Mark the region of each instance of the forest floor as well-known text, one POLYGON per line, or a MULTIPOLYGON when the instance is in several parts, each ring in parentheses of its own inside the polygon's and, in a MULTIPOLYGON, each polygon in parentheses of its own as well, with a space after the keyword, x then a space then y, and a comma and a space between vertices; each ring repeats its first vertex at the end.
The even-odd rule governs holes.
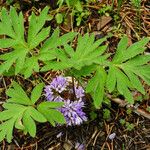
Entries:
MULTIPOLYGON (((50 126, 48 123, 38 125, 36 138, 32 138, 27 135, 14 131, 14 137, 11 145, 4 141, 0 145, 0 150, 74 150, 72 149, 80 150, 81 145, 84 145, 84 149, 91 150, 150 150, 150 119, 148 119, 150 115, 146 109, 150 104, 150 88, 143 83, 147 94, 143 96, 136 92, 134 94, 134 98, 136 99, 137 107, 146 114, 136 112, 129 108, 121 106, 113 101, 111 101, 111 107, 104 104, 100 110, 96 110, 88 107, 88 103, 84 111, 88 114, 89 120, 80 126, 68 127, 63 126, 55 127, 50 126), (109 111, 107 115, 107 110, 109 111)), ((115 53, 115 49, 121 36, 125 34, 129 37, 129 44, 131 44, 143 37, 150 37, 150 0, 142 0, 140 8, 137 8, 131 3, 124 1, 120 7, 116 0, 114 2, 112 7, 112 0, 108 0, 104 1, 94 2, 88 5, 83 3, 83 10, 89 13, 79 18, 82 20, 77 25, 77 19, 81 14, 77 14, 72 18, 70 14, 72 10, 64 4, 59 10, 60 13, 65 14, 65 19, 62 23, 58 24, 54 17, 50 22, 46 23, 54 30, 58 26, 61 30, 61 34, 73 31, 79 32, 83 34, 88 32, 90 33, 94 33, 97 39, 102 37, 111 32, 114 35, 107 41, 109 46, 108 52, 115 53)), ((54 1, 44 1, 40 0, 36 1, 21 0, 19 1, 15 0, 9 5, 5 0, 1 0, 0 5, 0 9, 5 6, 8 10, 12 4, 19 11, 23 11, 25 22, 25 26, 29 26, 27 21, 29 14, 33 11, 38 14, 41 9, 48 5, 52 8, 49 13, 53 16, 59 11, 54 1)), ((24 79, 20 76, 11 77, 0 77, 0 89, 1 93, 0 100, 1 103, 5 101, 7 97, 6 96, 5 91, 13 79, 18 81, 23 84, 23 86, 30 90, 33 85, 30 79, 24 79)), ((33 75, 35 81, 42 77, 46 81, 51 80, 47 78, 56 76, 57 72, 48 72, 47 74, 39 73, 33 75)), ((150 44, 148 44, 147 54, 150 52, 150 44)), ((119 97, 120 100, 123 97, 119 97)))

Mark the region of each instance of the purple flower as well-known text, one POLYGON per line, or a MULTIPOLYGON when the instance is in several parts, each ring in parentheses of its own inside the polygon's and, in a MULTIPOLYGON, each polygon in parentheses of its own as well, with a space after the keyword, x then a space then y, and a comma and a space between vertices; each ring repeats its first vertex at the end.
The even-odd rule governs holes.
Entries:
POLYGON ((52 90, 53 89, 59 93, 60 93, 65 90, 66 90, 66 88, 68 84, 65 78, 61 76, 57 76, 59 77, 54 78, 51 83, 50 85, 52 90))
POLYGON ((54 97, 54 94, 52 90, 50 85, 49 85, 45 87, 44 92, 45 90, 45 95, 47 98, 47 100, 52 101, 53 101, 54 97))
POLYGON ((63 102, 65 100, 59 96, 56 97, 56 99, 55 97, 53 101, 58 102, 63 102))
POLYGON ((70 101, 69 99, 64 101, 64 105, 60 108, 61 113, 63 114, 66 120, 68 126, 77 125, 79 125, 83 123, 83 121, 87 121, 87 118, 85 114, 82 109, 84 106, 84 102, 82 100, 74 101, 70 101))
POLYGON ((116 137, 116 133, 113 133, 108 136, 110 140, 112 140, 116 137))
POLYGON ((79 99, 85 96, 83 88, 80 86, 76 87, 75 86, 75 90, 76 98, 79 99))
POLYGON ((56 137, 59 138, 64 134, 61 132, 59 134, 58 133, 56 137))
POLYGON ((55 94, 58 92, 59 93, 63 92, 66 88, 68 84, 65 78, 61 76, 57 76, 59 77, 54 78, 50 84, 51 85, 46 86, 45 89, 45 94, 46 92, 45 96, 47 97, 47 100, 52 101, 60 101, 60 96, 59 98, 56 96, 59 96, 55 94))
POLYGON ((57 109, 64 115, 64 116, 66 120, 68 126, 77 125, 79 125, 83 123, 83 121, 87 121, 87 119, 86 115, 83 111, 84 103, 82 99, 85 96, 83 88, 80 86, 76 86, 74 87, 75 89, 76 100, 74 101, 70 101, 72 100, 65 98, 65 100, 62 92, 64 91, 67 92, 71 94, 73 92, 71 87, 70 89, 69 86, 69 80, 67 83, 67 79, 61 76, 57 76, 59 77, 54 78, 50 84, 45 87, 45 95, 47 98, 47 100, 51 101, 60 102, 64 102, 64 105, 60 108, 57 109))
POLYGON ((85 150, 85 145, 84 144, 80 144, 78 141, 75 145, 75 149, 78 150, 85 150))

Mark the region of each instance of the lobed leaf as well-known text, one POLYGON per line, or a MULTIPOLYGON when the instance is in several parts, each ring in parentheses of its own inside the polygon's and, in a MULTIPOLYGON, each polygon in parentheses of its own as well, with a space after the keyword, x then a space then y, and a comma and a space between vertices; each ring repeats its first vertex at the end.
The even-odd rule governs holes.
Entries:
POLYGON ((94 76, 91 80, 90 79, 86 88, 86 92, 89 93, 91 93, 91 95, 94 101, 94 104, 96 108, 100 108, 101 105, 103 101, 105 89, 104 90, 106 79, 106 77, 107 75, 105 71, 102 67, 99 67, 99 69, 98 67, 94 76))
MULTIPOLYGON (((38 17, 34 15, 36 14, 32 13, 30 20, 28 33, 28 37, 27 42, 28 40, 29 47, 32 47, 30 48, 35 47, 31 44, 35 42, 37 37, 40 38, 37 36, 40 31, 44 25, 46 20, 48 19, 47 15, 49 8, 47 7, 45 7, 42 11, 38 17)), ((46 32, 47 37, 49 33, 46 32)))
POLYGON ((26 111, 23 116, 23 125, 24 125, 26 129, 32 137, 35 137, 36 133, 36 125, 34 121, 31 117, 29 113, 27 112, 29 111, 26 111))
POLYGON ((107 65, 109 66, 109 67, 106 85, 106 86, 111 93, 115 88, 117 85, 117 90, 118 90, 120 94, 124 95, 128 102, 132 104, 134 103, 133 97, 130 90, 134 89, 133 88, 137 90, 143 94, 145 94, 145 91, 141 82, 139 79, 139 77, 143 79, 147 84, 150 84, 150 76, 149 78, 150 70, 150 66, 148 62, 150 61, 150 56, 148 55, 144 55, 143 53, 146 48, 145 49, 145 45, 149 42, 150 39, 148 38, 144 38, 128 47, 127 46, 127 37, 123 37, 120 41, 117 48, 117 51, 111 63, 107 65))
POLYGON ((7 94, 10 98, 7 102, 3 104, 4 110, 5 111, 0 112, 0 121, 4 121, 0 123, 0 143, 5 137, 9 143, 10 142, 11 142, 13 136, 13 132, 14 128, 16 128, 30 134, 33 137, 35 137, 36 133, 36 126, 35 121, 41 122, 42 123, 47 121, 46 117, 37 110, 33 104, 38 100, 41 95, 41 94, 43 87, 43 83, 40 84, 35 87, 32 92, 31 97, 32 100, 30 100, 24 91, 18 83, 14 82, 13 81, 12 87, 8 89, 7 94))
POLYGON ((109 69, 107 78, 106 82, 106 86, 109 91, 110 92, 114 91, 114 90, 116 86, 117 78, 116 79, 116 74, 115 70, 113 66, 112 65, 109 69))
MULTIPOLYGON (((106 39, 107 38, 103 38, 96 41, 95 40, 94 42, 95 38, 94 34, 93 34, 89 36, 89 34, 86 34, 82 37, 80 34, 78 37, 78 43, 75 51, 71 46, 65 44, 63 50, 61 49, 57 49, 55 54, 57 59, 57 60, 46 62, 46 65, 40 70, 42 71, 46 71, 51 69, 56 70, 60 70, 72 68, 79 70, 83 67, 86 66, 90 66, 90 65, 98 63, 99 64, 103 63, 106 60, 107 56, 104 61, 104 56, 101 60, 102 56, 100 56, 104 53, 107 47, 108 46, 100 46, 106 39)), ((64 38, 66 36, 67 38, 67 35, 64 35, 64 38)), ((62 39, 64 40, 66 38, 62 39)), ((60 40, 61 42, 61 39, 60 40)))
POLYGON ((20 85, 14 81, 12 85, 13 85, 13 88, 9 88, 6 93, 9 97, 10 97, 12 98, 8 100, 8 102, 12 102, 25 105, 31 105, 32 104, 30 100, 23 89, 22 89, 20 85))
POLYGON ((44 85, 45 84, 41 83, 39 84, 35 87, 31 93, 31 98, 32 104, 36 104, 35 103, 40 97, 41 96, 44 85))

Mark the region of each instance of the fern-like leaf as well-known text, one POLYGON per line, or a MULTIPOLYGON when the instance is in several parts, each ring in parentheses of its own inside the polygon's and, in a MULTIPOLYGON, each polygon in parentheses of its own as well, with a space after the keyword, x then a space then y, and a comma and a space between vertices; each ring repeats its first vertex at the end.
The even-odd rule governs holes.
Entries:
POLYGON ((0 48, 11 48, 11 51, 7 53, 0 55, 0 59, 4 61, 3 62, 0 67, 0 74, 1 74, 8 71, 11 67, 11 66, 15 65, 15 74, 19 73, 24 74, 25 78, 28 78, 34 72, 32 71, 39 72, 39 60, 45 62, 43 61, 51 60, 56 58, 55 53, 55 48, 64 44, 71 40, 75 37, 76 33, 69 33, 64 35, 60 37, 59 34, 59 29, 56 29, 50 38, 46 39, 49 35, 50 29, 50 27, 48 27, 44 28, 45 23, 48 19, 48 15, 47 15, 49 8, 45 7, 41 12, 39 16, 36 16, 33 12, 31 16, 30 16, 28 32, 27 36, 27 40, 25 40, 24 35, 24 19, 22 13, 17 14, 15 8, 11 7, 9 14, 8 11, 4 8, 3 7, 1 16, 0 25, 0 35, 4 36, 4 38, 0 40, 0 48), (42 42, 45 41, 42 47, 40 47, 41 42, 42 42))
POLYGON ((105 51, 107 47, 108 46, 99 46, 107 39, 105 38, 100 39, 96 41, 95 42, 95 37, 93 33, 90 37, 89 34, 85 34, 82 38, 81 34, 78 38, 78 43, 75 51, 71 46, 70 46, 66 44, 64 45, 64 49, 57 49, 56 52, 56 58, 60 61, 51 61, 46 63, 46 67, 45 65, 42 69, 42 71, 51 70, 49 69, 57 70, 61 69, 59 70, 70 68, 74 68, 78 70, 79 70, 83 67, 92 65, 93 64, 105 62, 105 60, 108 58, 106 57, 101 56, 105 51), (102 61, 99 61, 100 60, 102 61))
POLYGON ((8 99, 6 103, 3 104, 4 110, 5 111, 0 112, 0 121, 3 121, 0 125, 0 141, 2 141, 5 137, 9 143, 10 142, 11 142, 13 135, 13 129, 16 128, 23 131, 28 133, 33 137, 35 137, 36 133, 36 122, 34 121, 40 122, 42 123, 51 120, 48 118, 54 118, 49 122, 53 124, 54 126, 56 122, 61 123, 65 123, 64 118, 62 114, 58 111, 57 110, 53 110, 53 108, 56 108, 62 106, 62 103, 56 103, 50 102, 46 103, 46 107, 45 106, 45 102, 41 103, 38 107, 38 108, 37 110, 35 104, 40 97, 43 89, 43 83, 38 84, 33 90, 31 93, 31 99, 27 96, 25 92, 18 83, 14 82, 12 87, 8 89, 7 94, 10 98, 8 99), (42 110, 42 108, 43 104, 44 106, 42 110), (40 111, 38 110, 41 107, 40 111), (44 109, 46 108, 50 108, 48 109, 44 109), (46 112, 47 114, 44 113, 46 112))
POLYGON ((0 43, 0 47, 3 48, 7 48, 11 47, 12 49, 12 51, 6 54, 1 55, 0 58, 2 60, 4 60, 4 62, 0 67, 0 73, 3 73, 4 71, 8 71, 11 66, 15 63, 15 74, 18 74, 23 68, 26 63, 26 58, 28 57, 29 51, 30 51, 37 46, 49 35, 49 28, 45 28, 41 31, 40 31, 44 24, 47 19, 47 17, 48 7, 45 8, 38 17, 34 17, 36 16, 33 14, 31 15, 31 19, 29 25, 28 36, 28 40, 26 43, 24 36, 24 19, 22 13, 17 14, 15 8, 11 7, 9 14, 5 8, 2 9, 2 15, 0 24, 1 28, 0 31, 0 35, 7 35, 8 37, 9 38, 1 39, 0 43), (40 26, 35 26, 38 24, 40 26), (33 22, 35 23, 33 26, 33 22))
POLYGON ((148 38, 144 38, 128 47, 127 42, 128 44, 128 40, 127 37, 123 37, 120 41, 118 45, 116 53, 112 61, 109 65, 109 67, 106 85, 106 86, 110 93, 111 92, 117 87, 117 89, 120 93, 120 94, 124 95, 128 102, 132 104, 134 103, 133 97, 130 91, 132 88, 136 89, 143 94, 145 94, 145 92, 140 80, 139 77, 145 81, 146 83, 150 85, 150 75, 149 77, 150 71, 150 66, 148 62, 150 61, 150 55, 144 55, 143 53, 146 48, 145 46, 149 41, 150 39, 148 38))

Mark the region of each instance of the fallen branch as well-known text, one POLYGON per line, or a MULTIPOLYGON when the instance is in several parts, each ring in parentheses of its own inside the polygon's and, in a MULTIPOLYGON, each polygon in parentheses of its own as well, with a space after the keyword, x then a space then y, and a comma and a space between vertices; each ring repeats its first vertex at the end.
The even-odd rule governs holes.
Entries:
POLYGON ((106 96, 112 101, 118 104, 119 104, 120 108, 121 107, 131 108, 133 111, 134 112, 139 115, 143 116, 149 119, 150 119, 150 113, 149 113, 145 110, 140 108, 136 105, 132 105, 123 100, 122 100, 118 98, 111 98, 113 97, 109 94, 106 96))

